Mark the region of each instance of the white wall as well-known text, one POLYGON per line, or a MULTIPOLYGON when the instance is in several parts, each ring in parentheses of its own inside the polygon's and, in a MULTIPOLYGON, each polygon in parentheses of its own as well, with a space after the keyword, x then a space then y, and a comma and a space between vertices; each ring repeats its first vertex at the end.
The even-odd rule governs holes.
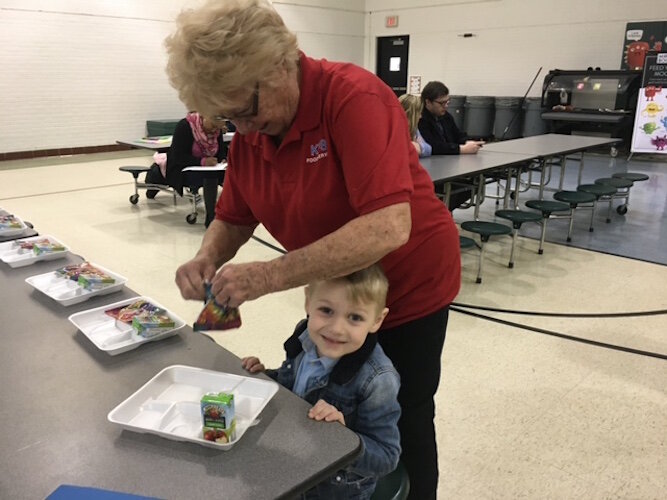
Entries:
MULTIPOLYGON (((174 16, 184 7, 195 5, 202 0, 0 0, 0 146, 0 153, 112 144, 118 139, 143 136, 147 119, 179 118, 186 112, 164 75, 165 58, 162 41, 172 29, 174 16)), ((579 69, 597 65, 605 69, 619 68, 625 23, 666 18, 667 0, 273 0, 273 4, 297 36, 302 49, 311 56, 354 62, 374 71, 376 36, 410 34, 409 74, 422 76, 422 83, 432 79, 443 80, 456 95, 522 95, 540 65, 544 69, 530 95, 538 95, 543 77, 551 68, 579 69), (399 28, 389 29, 383 27, 386 15, 399 15, 399 28), (475 37, 461 38, 459 34, 474 33, 475 37)))
MULTIPOLYGON (((0 153, 115 144, 116 139, 139 137, 145 134, 145 121, 151 119, 172 119, 182 117, 186 110, 169 84, 164 72, 166 60, 162 42, 173 28, 173 19, 183 7, 195 5, 200 1, 174 0, 0 0, 0 108, 3 118, 0 122, 0 153)), ((296 32, 302 48, 313 56, 364 64, 364 3, 356 0, 298 0, 273 3, 291 29, 296 32)))
POLYGON ((366 67, 375 68, 376 36, 410 35, 408 74, 422 76, 422 85, 431 80, 441 80, 449 87, 452 94, 471 95, 523 95, 539 67, 544 67, 529 95, 540 96, 543 77, 552 69, 585 69, 590 66, 619 70, 626 23, 633 21, 648 21, 667 18, 667 0, 366 0, 366 6, 369 11, 368 46, 366 53, 366 67), (385 28, 385 18, 390 15, 399 15, 398 28, 385 28), (474 37, 462 38, 463 33, 473 33, 474 37))

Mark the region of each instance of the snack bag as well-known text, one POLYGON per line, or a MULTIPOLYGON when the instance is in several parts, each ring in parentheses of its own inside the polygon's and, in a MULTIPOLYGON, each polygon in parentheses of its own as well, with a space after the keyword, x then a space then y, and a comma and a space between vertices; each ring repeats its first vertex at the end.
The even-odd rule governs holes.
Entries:
POLYGON ((205 284, 206 295, 205 306, 193 326, 194 331, 217 330, 223 330, 241 327, 241 321, 239 309, 218 304, 215 299, 211 291, 211 284, 205 284))
POLYGON ((205 440, 217 442, 222 444, 229 443, 235 439, 235 430, 236 424, 235 413, 234 394, 221 392, 219 393, 207 393, 201 399, 201 410, 203 421, 202 436, 205 440))

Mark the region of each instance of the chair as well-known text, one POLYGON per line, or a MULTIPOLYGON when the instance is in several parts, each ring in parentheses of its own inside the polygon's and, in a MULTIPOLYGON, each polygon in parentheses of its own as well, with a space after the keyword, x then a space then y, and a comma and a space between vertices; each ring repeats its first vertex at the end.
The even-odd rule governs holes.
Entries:
POLYGON ((484 256, 485 243, 488 242, 491 236, 511 234, 512 230, 509 226, 492 222, 476 221, 466 221, 461 224, 461 228, 467 231, 479 234, 481 239, 479 259, 478 272, 476 282, 479 285, 482 281, 483 259, 484 256))
POLYGON ((586 208, 585 209, 591 210, 591 218, 589 227, 589 231, 593 232, 593 215, 597 198, 594 194, 583 191, 570 191, 565 190, 556 192, 553 196, 555 200, 569 204, 571 212, 567 238, 567 242, 571 242, 571 236, 576 209, 586 208), (579 206, 582 204, 588 204, 590 205, 579 206))
MULTIPOLYGON (((133 176, 134 182, 134 194, 129 197, 130 204, 137 205, 139 198, 139 189, 164 191, 173 195, 174 206, 177 204, 177 192, 171 187, 165 184, 158 184, 146 182, 141 182, 137 179, 141 173, 148 173, 151 167, 145 166, 121 166, 118 170, 129 173, 133 176)), ((190 201, 191 205, 191 211, 186 217, 186 221, 190 224, 194 224, 197 219, 197 214, 196 205, 202 199, 198 193, 198 189, 190 189, 184 193, 184 197, 190 201)))
POLYGON ((542 218, 541 214, 534 212, 515 210, 497 210, 494 214, 498 217, 511 221, 513 226, 513 230, 512 243, 509 263, 508 265, 509 269, 514 267, 514 256, 515 246, 519 231, 523 223, 528 222, 541 222, 542 218))
MULTIPOLYGON (((541 226, 542 226, 540 241, 540 245, 538 250, 538 254, 542 255, 548 221, 554 212, 569 212, 570 208, 568 204, 556 201, 542 200, 528 200, 525 204, 527 207, 532 208, 541 212, 542 216, 541 226)), ((572 215, 560 216, 561 217, 568 217, 572 215)))
POLYGON ((370 500, 405 500, 409 493, 410 487, 408 474, 400 460, 395 470, 378 480, 375 490, 370 500))
MULTIPOLYGON (((613 199, 613 195, 618 191, 615 187, 609 185, 599 184, 582 184, 577 187, 577 190, 593 194, 597 197, 594 205, 592 217, 593 217, 596 207, 598 201, 604 200, 609 202, 606 221, 607 223, 611 222, 611 211, 613 199)), ((592 230, 592 223, 591 228, 592 230)))

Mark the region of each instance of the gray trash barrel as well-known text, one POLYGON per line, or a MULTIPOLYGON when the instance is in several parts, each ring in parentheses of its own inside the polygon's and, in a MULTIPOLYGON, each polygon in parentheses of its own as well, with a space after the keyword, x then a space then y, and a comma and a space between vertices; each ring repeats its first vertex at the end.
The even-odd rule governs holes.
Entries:
POLYGON ((494 97, 484 96, 467 96, 465 101, 464 126, 465 133, 471 138, 476 139, 483 139, 490 138, 493 134, 493 130, 495 107, 495 102, 494 97))
POLYGON ((524 101, 523 108, 524 117, 523 122, 522 136, 525 137, 544 134, 548 132, 549 125, 546 121, 542 119, 541 115, 544 110, 541 106, 541 97, 529 97, 524 101))
POLYGON ((494 136, 496 140, 504 140, 518 138, 521 132, 521 112, 520 107, 521 97, 495 97, 495 104, 494 136))
POLYGON ((453 117, 455 123, 459 129, 463 130, 464 124, 464 107, 466 96, 456 95, 450 95, 450 102, 448 107, 448 111, 453 117))

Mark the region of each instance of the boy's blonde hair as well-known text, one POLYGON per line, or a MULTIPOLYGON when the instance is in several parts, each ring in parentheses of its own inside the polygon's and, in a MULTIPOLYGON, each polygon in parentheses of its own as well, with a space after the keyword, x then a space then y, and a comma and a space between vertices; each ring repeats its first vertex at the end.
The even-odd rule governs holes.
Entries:
POLYGON ((306 288, 306 296, 310 299, 319 284, 326 283, 338 283, 345 286, 350 301, 354 303, 375 304, 379 314, 385 307, 389 283, 380 265, 376 264, 341 277, 318 281, 310 283, 306 288))
POLYGON ((410 139, 414 140, 417 134, 418 123, 422 113, 423 105, 421 97, 416 95, 408 94, 403 94, 398 98, 407 116, 409 127, 410 139))
POLYGON ((176 20, 176 31, 165 39, 165 44, 168 57, 167 72, 171 85, 178 91, 180 99, 188 109, 194 109, 207 116, 214 116, 238 104, 234 98, 241 94, 249 94, 260 81, 271 88, 271 76, 283 68, 295 72, 300 57, 296 36, 288 30, 280 16, 267 0, 210 0, 199 8, 182 11, 176 20))

